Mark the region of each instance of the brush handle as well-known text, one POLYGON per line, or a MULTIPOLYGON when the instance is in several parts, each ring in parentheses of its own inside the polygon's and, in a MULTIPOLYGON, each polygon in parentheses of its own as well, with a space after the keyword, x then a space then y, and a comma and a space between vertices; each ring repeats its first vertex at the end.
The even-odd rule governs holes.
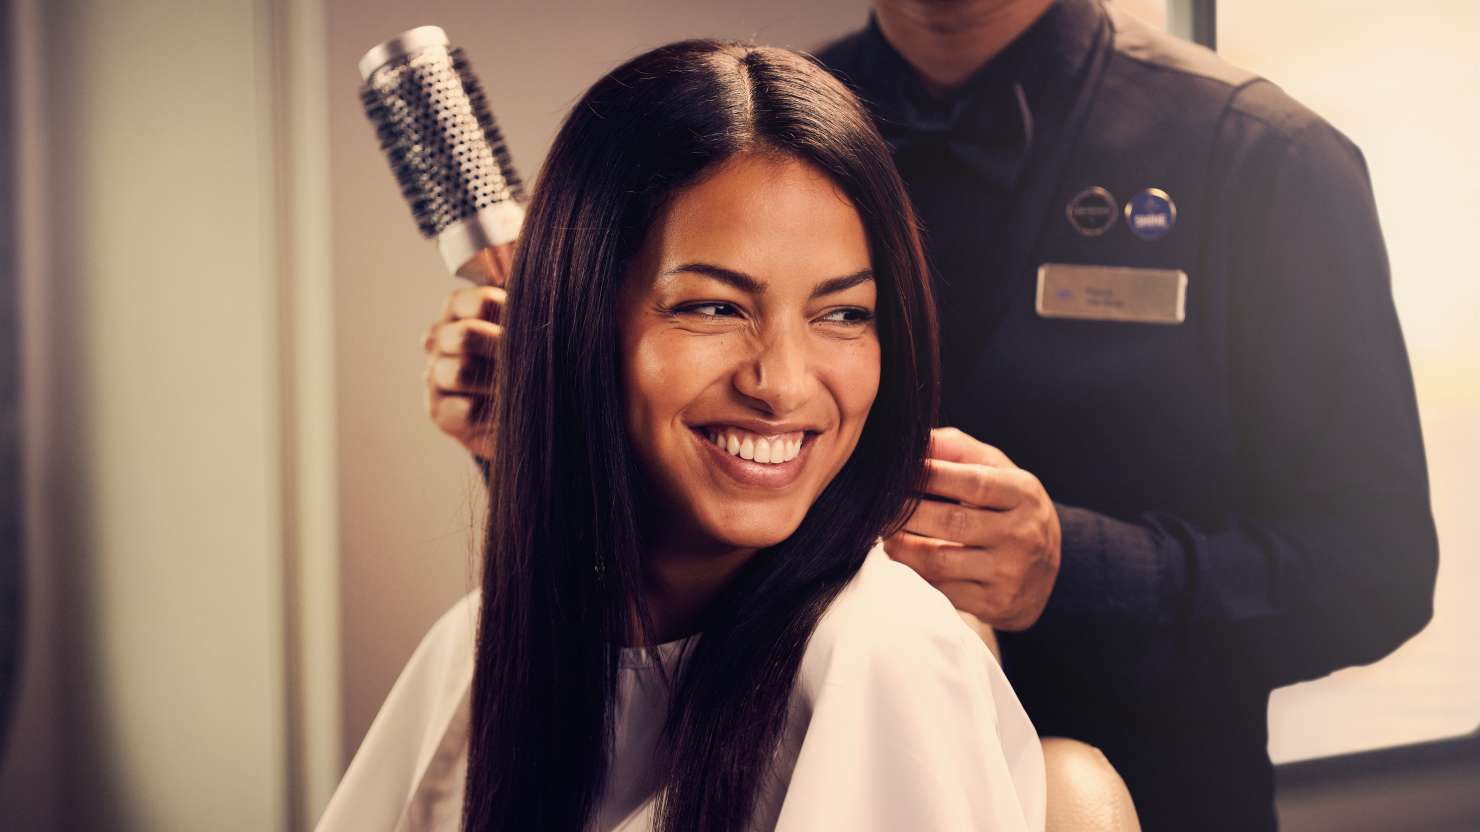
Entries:
POLYGON ((456 275, 478 284, 505 287, 512 268, 515 244, 511 242, 498 245, 489 246, 479 251, 456 270, 456 275))

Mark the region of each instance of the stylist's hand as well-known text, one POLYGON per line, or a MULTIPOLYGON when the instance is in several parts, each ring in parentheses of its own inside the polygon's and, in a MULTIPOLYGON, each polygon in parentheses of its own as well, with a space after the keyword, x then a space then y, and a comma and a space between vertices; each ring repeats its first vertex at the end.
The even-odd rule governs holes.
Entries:
POLYGON ((423 347, 428 356, 424 378, 426 385, 425 405, 429 416, 439 429, 455 439, 474 455, 486 459, 492 456, 491 393, 496 350, 503 331, 498 322, 506 297, 506 290, 493 286, 471 286, 456 290, 449 295, 439 319, 423 335, 423 347))
POLYGON ((924 499, 901 531, 884 542, 889 556, 911 567, 949 598, 955 607, 996 628, 1011 631, 1025 630, 1040 617, 1059 571, 1061 534, 1057 511, 1038 478, 1014 465, 1004 453, 952 427, 933 430, 928 459, 927 494, 934 499, 924 499))

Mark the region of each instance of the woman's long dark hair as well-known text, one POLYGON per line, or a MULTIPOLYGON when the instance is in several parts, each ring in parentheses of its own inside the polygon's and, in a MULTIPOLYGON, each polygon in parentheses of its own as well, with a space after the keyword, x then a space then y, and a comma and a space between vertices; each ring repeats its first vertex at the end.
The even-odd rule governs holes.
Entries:
POLYGON ((856 449, 789 539, 751 558, 713 602, 674 691, 663 751, 668 768, 658 805, 658 827, 669 832, 743 829, 776 750, 802 653, 822 611, 857 571, 876 538, 901 526, 919 487, 937 396, 935 314, 913 213, 886 147, 855 97, 811 60, 787 51, 711 41, 686 41, 643 53, 598 81, 568 115, 540 175, 512 275, 494 395, 495 437, 463 820, 467 830, 581 830, 600 800, 610 752, 620 644, 650 630, 642 599, 645 487, 625 429, 615 309, 623 274, 661 208, 675 193, 739 152, 793 156, 821 170, 849 197, 865 223, 878 289, 877 325, 881 349, 881 385, 856 449))

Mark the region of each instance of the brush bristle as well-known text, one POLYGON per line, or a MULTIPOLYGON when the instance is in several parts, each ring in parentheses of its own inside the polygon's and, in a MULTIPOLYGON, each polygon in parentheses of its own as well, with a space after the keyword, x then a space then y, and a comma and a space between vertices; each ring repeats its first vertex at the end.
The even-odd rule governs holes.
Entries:
POLYGON ((485 208, 506 201, 524 202, 524 188, 482 89, 461 49, 436 47, 423 50, 376 70, 360 91, 363 105, 421 232, 429 238, 485 208))

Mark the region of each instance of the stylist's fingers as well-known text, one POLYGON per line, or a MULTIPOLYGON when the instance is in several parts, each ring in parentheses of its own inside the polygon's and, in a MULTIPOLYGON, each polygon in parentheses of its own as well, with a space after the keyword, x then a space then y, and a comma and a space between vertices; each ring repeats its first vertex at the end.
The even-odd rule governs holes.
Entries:
POLYGON ((493 323, 499 322, 503 306, 507 298, 507 292, 500 287, 479 285, 463 287, 451 293, 446 300, 438 323, 450 322, 462 319, 478 319, 493 323))
POLYGON ((490 392, 493 378, 493 362, 487 359, 470 356, 431 355, 428 360, 425 376, 434 391, 444 393, 460 393, 486 395, 490 392))
POLYGON ((491 397, 439 393, 429 386, 426 398, 426 409, 431 419, 438 429, 457 440, 473 454, 488 459, 492 454, 492 439, 488 424, 488 410, 491 403, 491 397))
POLYGON ((477 356, 488 359, 496 358, 498 345, 504 331, 500 325, 482 320, 470 318, 433 325, 423 336, 423 350, 443 356, 477 356))
POLYGON ((1000 467, 1016 467, 1004 452, 995 447, 980 441, 954 427, 943 427, 931 430, 928 452, 930 458, 954 462, 986 465, 1000 467))
POLYGON ((499 323, 508 293, 495 285, 464 286, 448 294, 437 321, 422 335, 422 346, 427 358, 424 374, 424 405, 429 417, 439 430, 452 437, 477 456, 490 459, 492 451, 491 414, 491 391, 495 370, 498 345, 503 331, 499 323))
POLYGON ((1037 480, 1029 473, 1017 468, 994 467, 986 464, 954 462, 930 458, 926 461, 927 471, 926 494, 979 507, 1003 510, 1012 509, 1026 501, 1038 488, 1037 480))
POLYGON ((946 501, 921 500, 905 525, 905 530, 915 534, 976 548, 989 548, 1003 542, 1012 531, 1011 512, 979 508, 946 501))
POLYGON ((885 540, 885 551, 893 559, 910 567, 930 583, 953 581, 979 581, 989 579, 994 571, 990 553, 980 548, 969 547, 943 540, 902 531, 885 540))

